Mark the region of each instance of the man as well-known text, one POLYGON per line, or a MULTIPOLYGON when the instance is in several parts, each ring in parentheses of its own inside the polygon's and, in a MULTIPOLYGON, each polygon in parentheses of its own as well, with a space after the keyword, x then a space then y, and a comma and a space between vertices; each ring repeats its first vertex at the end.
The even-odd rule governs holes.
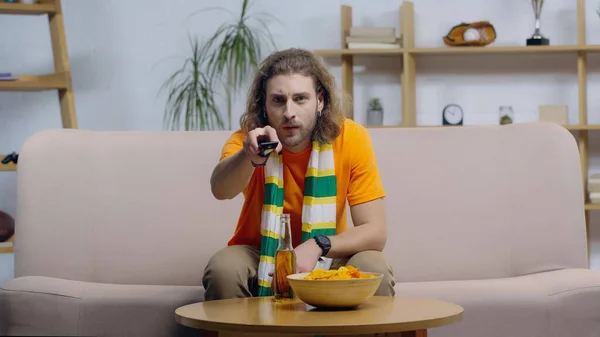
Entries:
POLYGON ((385 276, 376 294, 394 296, 394 278, 392 270, 381 252, 386 244, 385 194, 379 175, 375 156, 368 133, 364 127, 344 117, 336 90, 335 79, 312 53, 301 49, 289 49, 271 54, 263 63, 250 87, 246 110, 241 119, 241 129, 232 134, 222 149, 222 156, 211 177, 211 191, 218 200, 231 199, 243 192, 245 199, 235 231, 227 246, 216 253, 207 264, 203 279, 206 300, 269 295, 272 274, 272 251, 269 259, 265 242, 269 242, 269 233, 278 230, 277 213, 290 213, 293 244, 297 258, 297 272, 310 272, 322 256, 333 259, 332 268, 336 269, 343 265, 352 265, 362 271, 381 272, 385 276), (259 156, 259 144, 262 140, 279 142, 276 150, 267 158, 259 156), (346 201, 349 205, 354 227, 347 228, 346 201))

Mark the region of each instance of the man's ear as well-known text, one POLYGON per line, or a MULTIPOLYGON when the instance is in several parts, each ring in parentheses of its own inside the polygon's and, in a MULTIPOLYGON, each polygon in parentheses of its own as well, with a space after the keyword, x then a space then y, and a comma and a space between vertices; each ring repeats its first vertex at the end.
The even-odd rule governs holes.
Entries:
POLYGON ((322 90, 321 90, 317 93, 318 105, 318 111, 323 111, 324 107, 324 95, 322 90))
POLYGON ((260 110, 259 115, 259 119, 265 124, 263 125, 268 125, 268 118, 266 112, 266 107, 264 107, 260 110))

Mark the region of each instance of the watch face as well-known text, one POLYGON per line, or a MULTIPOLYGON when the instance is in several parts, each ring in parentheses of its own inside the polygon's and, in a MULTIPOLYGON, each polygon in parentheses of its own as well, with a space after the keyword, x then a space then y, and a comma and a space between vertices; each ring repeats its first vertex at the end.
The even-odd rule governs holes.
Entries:
POLYGON ((450 104, 444 108, 443 113, 444 118, 448 123, 453 124, 458 124, 462 121, 463 117, 463 112, 459 105, 454 104, 450 104))
POLYGON ((323 254, 326 255, 331 247, 331 244, 329 238, 325 236, 318 235, 313 238, 316 240, 318 246, 323 250, 323 254))
POLYGON ((328 244, 327 239, 326 237, 318 236, 317 235, 317 240, 321 245, 326 246, 328 244))

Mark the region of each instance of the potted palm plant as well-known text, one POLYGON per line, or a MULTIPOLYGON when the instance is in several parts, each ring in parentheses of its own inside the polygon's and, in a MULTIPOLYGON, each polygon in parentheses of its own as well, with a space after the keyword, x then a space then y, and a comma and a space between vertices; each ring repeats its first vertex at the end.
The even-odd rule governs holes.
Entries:
MULTIPOLYGON (((179 127, 183 123, 187 130, 207 130, 217 128, 221 129, 225 127, 221 112, 216 103, 217 86, 222 86, 226 96, 227 112, 227 128, 232 129, 232 102, 240 92, 247 80, 257 68, 263 57, 263 47, 268 46, 277 49, 267 23, 267 17, 276 19, 268 13, 258 13, 254 14, 250 12, 250 0, 242 0, 241 12, 238 16, 233 15, 233 21, 223 23, 219 27, 205 43, 200 43, 197 38, 191 39, 192 55, 185 61, 183 66, 169 77, 161 89, 168 91, 167 105, 165 112, 165 120, 168 126, 174 129, 179 127)), ((211 8, 199 11, 219 9, 229 12, 222 8, 211 8)))
POLYGON ((181 68, 174 72, 161 87, 161 91, 165 90, 168 91, 167 103, 165 108, 164 121, 166 127, 175 130, 179 130, 182 123, 185 130, 200 130, 223 129, 224 124, 215 102, 215 94, 212 81, 206 72, 208 50, 205 44, 201 44, 197 38, 190 37, 190 45, 193 53, 186 59, 181 68))

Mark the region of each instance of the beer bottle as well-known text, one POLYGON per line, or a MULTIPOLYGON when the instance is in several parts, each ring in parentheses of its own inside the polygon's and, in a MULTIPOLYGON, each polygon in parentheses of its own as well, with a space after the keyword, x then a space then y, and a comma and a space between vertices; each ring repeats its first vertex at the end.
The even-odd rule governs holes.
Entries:
POLYGON ((290 300, 295 298, 294 293, 287 279, 287 276, 296 273, 296 257, 292 242, 290 214, 282 214, 280 217, 280 228, 281 226, 278 248, 275 257, 275 268, 273 282, 275 282, 274 289, 274 294, 275 300, 290 300))

